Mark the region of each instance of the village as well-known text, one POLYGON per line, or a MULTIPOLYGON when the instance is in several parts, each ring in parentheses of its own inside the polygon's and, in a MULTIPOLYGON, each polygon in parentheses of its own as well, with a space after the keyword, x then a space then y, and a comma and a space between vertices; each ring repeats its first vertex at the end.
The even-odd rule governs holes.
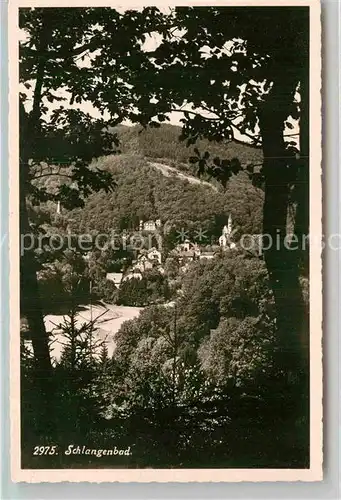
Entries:
MULTIPOLYGON (((106 279, 113 282, 118 289, 124 281, 134 278, 142 279, 144 273, 155 268, 160 274, 164 274, 165 270, 164 264, 165 258, 162 246, 162 237, 159 230, 162 226, 161 219, 145 221, 140 221, 139 228, 140 232, 157 233, 158 249, 155 245, 148 249, 141 249, 129 268, 124 272, 110 272, 106 274, 106 279)), ((200 260, 212 260, 218 253, 235 249, 237 244, 231 240, 232 228, 232 218, 230 214, 228 222, 222 229, 222 233, 218 240, 218 244, 206 245, 196 242, 191 241, 179 232, 179 243, 169 252, 167 257, 175 260, 179 263, 179 267, 182 272, 187 272, 191 263, 200 260)))
POLYGON ((11 402, 11 430, 15 433, 11 480, 41 482, 48 480, 131 481, 158 482, 161 470, 172 481, 192 480, 199 481, 254 481, 262 474, 264 480, 314 481, 322 478, 321 254, 314 244, 322 233, 320 193, 320 2, 251 2, 211 5, 130 5, 46 7, 27 1, 12 6, 8 29, 18 50, 8 59, 11 71, 9 137, 10 221, 8 261, 10 269, 10 332, 11 402), (98 456, 71 452, 69 448, 101 451, 98 456), (128 454, 116 454, 115 450, 130 450, 128 454))

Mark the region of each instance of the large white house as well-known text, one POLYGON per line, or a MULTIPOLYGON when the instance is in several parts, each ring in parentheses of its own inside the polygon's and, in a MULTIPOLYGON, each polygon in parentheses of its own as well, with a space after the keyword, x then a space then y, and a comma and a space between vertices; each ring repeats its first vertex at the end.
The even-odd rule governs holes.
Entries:
POLYGON ((154 247, 153 247, 148 251, 147 255, 148 259, 152 262, 156 262, 160 265, 162 260, 162 256, 161 252, 154 247))
POLYGON ((155 220, 150 220, 143 222, 145 221, 140 220, 139 228, 141 232, 143 230, 146 231, 156 231, 161 225, 161 220, 159 219, 155 220))
POLYGON ((177 245, 174 250, 180 257, 188 257, 194 259, 195 257, 199 257, 201 253, 201 251, 197 243, 192 243, 189 239, 185 239, 185 241, 177 245))
POLYGON ((138 257, 136 262, 132 266, 132 270, 139 273, 143 273, 148 270, 150 270, 157 267, 160 272, 162 272, 161 268, 160 268, 162 260, 162 256, 161 252, 154 247, 153 246, 150 250, 146 251, 138 257))
POLYGON ((145 271, 153 268, 153 264, 150 260, 146 255, 140 255, 138 259, 133 268, 141 272, 145 272, 145 271))

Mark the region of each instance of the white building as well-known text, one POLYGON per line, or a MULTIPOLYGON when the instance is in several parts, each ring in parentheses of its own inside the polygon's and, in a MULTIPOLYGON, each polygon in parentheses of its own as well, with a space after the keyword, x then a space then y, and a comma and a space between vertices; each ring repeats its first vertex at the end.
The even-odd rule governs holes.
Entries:
POLYGON ((222 234, 219 238, 219 244, 222 248, 226 249, 231 248, 235 248, 235 244, 231 243, 231 240, 230 240, 232 232, 232 218, 230 213, 228 220, 228 224, 223 227, 222 234))
POLYGON ((214 258, 215 257, 215 253, 212 251, 206 251, 202 253, 199 258, 201 260, 210 260, 214 258))
POLYGON ((135 265, 134 264, 134 269, 135 269, 141 272, 145 272, 147 270, 152 269, 153 265, 153 264, 150 260, 146 255, 141 255, 138 259, 135 265))
POLYGON ((186 253, 190 254, 194 257, 196 256, 200 256, 201 252, 200 248, 199 248, 198 244, 194 243, 193 243, 188 239, 187 239, 182 243, 178 244, 175 248, 175 251, 181 256, 186 256, 186 253))
POLYGON ((129 280, 134 278, 138 279, 142 279, 142 274, 139 270, 135 268, 134 270, 128 273, 124 276, 123 281, 129 280))
POLYGON ((148 252, 147 256, 150 262, 158 262, 156 263, 161 264, 162 259, 162 255, 161 252, 154 247, 148 251, 148 252))
POLYGON ((161 220, 159 219, 155 220, 150 220, 143 222, 144 221, 140 220, 139 228, 141 232, 143 230, 146 231, 150 231, 155 232, 161 225, 161 220))

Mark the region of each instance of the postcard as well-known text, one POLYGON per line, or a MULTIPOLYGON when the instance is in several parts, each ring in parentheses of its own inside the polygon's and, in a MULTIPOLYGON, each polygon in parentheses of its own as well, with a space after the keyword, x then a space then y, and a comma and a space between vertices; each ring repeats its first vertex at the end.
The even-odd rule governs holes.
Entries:
POLYGON ((12 479, 17 482, 165 482, 322 481, 322 247, 331 243, 322 239, 321 138, 321 54, 320 3, 316 0, 285 1, 235 0, 229 2, 127 3, 76 1, 13 0, 9 2, 10 144, 10 175, 11 447, 12 479))

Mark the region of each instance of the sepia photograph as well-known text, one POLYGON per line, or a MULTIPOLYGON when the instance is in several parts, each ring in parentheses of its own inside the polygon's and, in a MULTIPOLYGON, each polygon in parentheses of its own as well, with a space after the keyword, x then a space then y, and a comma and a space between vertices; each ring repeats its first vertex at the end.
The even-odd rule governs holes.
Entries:
POLYGON ((12 474, 15 480, 121 481, 218 481, 241 480, 322 480, 322 414, 321 135, 320 14, 318 1, 280 2, 235 2, 211 4, 141 5, 41 3, 12 3, 9 21, 10 42, 11 268, 11 386, 12 474))

